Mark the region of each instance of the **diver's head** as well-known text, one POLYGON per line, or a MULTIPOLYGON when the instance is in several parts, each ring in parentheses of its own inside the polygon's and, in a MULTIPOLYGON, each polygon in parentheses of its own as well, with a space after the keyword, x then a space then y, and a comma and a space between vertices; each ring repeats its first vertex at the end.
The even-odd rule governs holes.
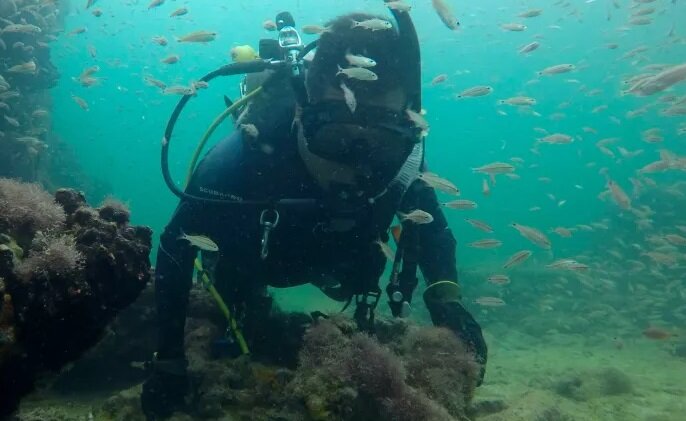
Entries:
POLYGON ((308 69, 305 83, 309 102, 302 110, 302 120, 304 138, 300 139, 302 155, 309 170, 325 186, 331 181, 358 185, 371 194, 376 194, 383 190, 403 165, 419 138, 417 131, 406 117, 405 111, 408 107, 408 86, 416 82, 407 73, 408 63, 403 63, 398 52, 405 48, 395 28, 374 31, 353 25, 353 23, 386 18, 358 13, 339 17, 328 23, 328 29, 321 37, 314 57, 308 69), (377 80, 360 80, 342 74, 339 70, 353 67, 346 57, 347 53, 373 59, 377 63, 368 69, 377 75, 377 80), (354 110, 346 103, 344 89, 350 89, 357 105, 354 110))

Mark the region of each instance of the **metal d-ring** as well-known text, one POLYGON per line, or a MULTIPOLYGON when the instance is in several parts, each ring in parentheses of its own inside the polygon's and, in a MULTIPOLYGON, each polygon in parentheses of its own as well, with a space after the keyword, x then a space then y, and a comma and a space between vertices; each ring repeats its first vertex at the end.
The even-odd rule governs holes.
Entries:
POLYGON ((280 216, 278 212, 274 209, 265 209, 261 212, 260 219, 260 224, 263 228, 261 243, 261 251, 260 256, 263 261, 267 258, 269 250, 269 238, 271 230, 277 227, 279 222, 280 216), (269 220, 268 218, 271 210, 274 219, 269 220))

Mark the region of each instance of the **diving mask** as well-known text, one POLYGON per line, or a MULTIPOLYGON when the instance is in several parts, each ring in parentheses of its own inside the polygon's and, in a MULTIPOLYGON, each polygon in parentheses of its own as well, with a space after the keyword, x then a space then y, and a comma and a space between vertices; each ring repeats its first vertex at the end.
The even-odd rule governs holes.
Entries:
POLYGON ((382 107, 368 106, 359 106, 353 115, 342 101, 328 101, 323 103, 305 107, 302 116, 303 127, 309 151, 325 159, 357 168, 367 168, 375 172, 382 170, 395 174, 405 161, 420 138, 420 133, 403 114, 382 107))

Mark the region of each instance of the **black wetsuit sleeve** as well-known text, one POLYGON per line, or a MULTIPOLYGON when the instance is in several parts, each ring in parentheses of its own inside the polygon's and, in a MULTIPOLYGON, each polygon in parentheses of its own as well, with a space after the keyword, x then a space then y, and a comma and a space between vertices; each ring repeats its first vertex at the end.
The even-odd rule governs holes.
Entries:
POLYGON ((177 208, 171 220, 161 236, 157 256, 157 261, 155 275, 155 296, 157 309, 158 331, 158 359, 175 359, 184 357, 184 330, 189 292, 192 283, 193 263, 196 253, 187 241, 178 241, 182 227, 188 226, 191 219, 197 217, 193 211, 191 203, 181 202, 177 208))
POLYGON ((416 226, 418 243, 416 249, 417 261, 427 283, 431 284, 443 280, 457 282, 456 255, 456 241, 448 225, 445 217, 440 207, 435 191, 424 182, 416 180, 410 187, 406 193, 400 211, 409 212, 418 208, 431 214, 434 222, 416 226))

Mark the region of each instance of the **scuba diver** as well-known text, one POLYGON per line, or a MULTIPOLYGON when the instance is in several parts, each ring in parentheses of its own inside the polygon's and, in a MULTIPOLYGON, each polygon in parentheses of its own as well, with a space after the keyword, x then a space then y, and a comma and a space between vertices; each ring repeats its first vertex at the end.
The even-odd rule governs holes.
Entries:
POLYGON ((184 347, 184 325, 194 270, 220 304, 228 325, 226 336, 214 345, 232 355, 247 354, 294 367, 304 331, 320 314, 278 314, 266 289, 312 284, 331 298, 354 306, 354 319, 361 330, 373 333, 375 309, 383 293, 378 283, 388 259, 392 260, 391 278, 385 290, 393 317, 407 317, 420 268, 428 286, 423 297, 434 325, 448 327, 465 342, 481 365, 480 384, 485 370, 487 348, 479 325, 462 305, 455 258, 456 242, 439 205, 434 189, 418 177, 426 168, 423 139, 427 130, 411 118, 421 113, 420 62, 417 35, 408 14, 392 10, 396 24, 379 17, 355 12, 332 20, 315 43, 303 46, 290 13, 280 13, 276 20, 280 40, 261 40, 258 58, 225 66, 201 79, 243 73, 242 98, 234 102, 225 97, 228 108, 223 115, 234 118, 236 131, 213 147, 196 167, 193 162, 185 189, 180 189, 168 174, 168 151, 174 123, 190 96, 184 96, 174 111, 163 140, 162 165, 166 183, 181 200, 160 238, 155 278, 159 341, 140 400, 147 419, 164 419, 181 406, 189 388, 184 347), (396 215, 402 220, 402 230, 389 230, 396 215), (397 245, 394 256, 388 246, 392 236, 397 245))

